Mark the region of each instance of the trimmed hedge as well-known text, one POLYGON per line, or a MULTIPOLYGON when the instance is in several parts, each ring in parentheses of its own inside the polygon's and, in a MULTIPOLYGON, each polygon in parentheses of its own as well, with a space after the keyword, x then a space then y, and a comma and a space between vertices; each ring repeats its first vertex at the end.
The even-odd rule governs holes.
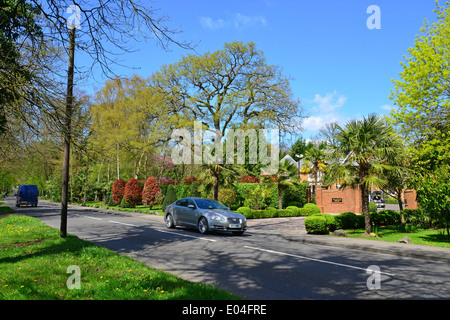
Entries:
POLYGON ((305 227, 308 234, 328 234, 329 232, 328 228, 327 227, 327 222, 326 217, 322 216, 319 216, 314 215, 307 217, 305 220, 305 227))
POLYGON ((320 210, 316 204, 310 204, 310 206, 305 206, 304 208, 300 208, 295 206, 290 206, 285 209, 277 209, 274 207, 268 207, 263 210, 255 210, 248 207, 240 207, 235 211, 242 214, 248 219, 261 219, 266 218, 285 217, 289 217, 310 216, 319 212, 320 214, 320 210))
POLYGON ((377 226, 383 226, 396 225, 400 224, 401 220, 401 218, 400 213, 393 210, 383 210, 379 212, 373 212, 370 214, 371 220, 372 223, 377 226))
POLYGON ((350 212, 345 212, 335 216, 336 224, 336 228, 339 229, 355 229, 364 228, 365 224, 365 218, 363 214, 357 214, 350 212))
POLYGON ((325 217, 326 221, 327 230, 332 232, 336 230, 337 229, 336 226, 335 216, 330 214, 318 213, 316 213, 311 216, 318 216, 325 217))
POLYGON ((303 206, 304 209, 308 209, 312 212, 314 213, 312 214, 319 213, 320 213, 320 209, 316 204, 312 203, 307 203, 303 206))

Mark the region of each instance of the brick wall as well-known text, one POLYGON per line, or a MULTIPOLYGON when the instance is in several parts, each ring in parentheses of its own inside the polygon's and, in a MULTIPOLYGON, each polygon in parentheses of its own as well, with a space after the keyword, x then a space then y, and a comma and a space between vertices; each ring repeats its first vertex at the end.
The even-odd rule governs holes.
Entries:
POLYGON ((362 213, 362 208, 360 191, 356 189, 347 188, 342 190, 334 189, 335 190, 330 190, 323 188, 319 188, 316 192, 316 203, 320 208, 322 213, 341 213, 345 212, 362 213))
POLYGON ((414 190, 405 190, 404 193, 404 209, 417 209, 418 207, 416 199, 416 191, 414 190))

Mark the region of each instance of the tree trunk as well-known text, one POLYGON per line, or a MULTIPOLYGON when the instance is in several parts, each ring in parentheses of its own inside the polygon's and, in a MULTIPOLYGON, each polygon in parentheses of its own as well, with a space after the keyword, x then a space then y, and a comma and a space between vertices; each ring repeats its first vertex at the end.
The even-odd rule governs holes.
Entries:
POLYGON ((278 189, 279 205, 279 209, 282 209, 282 205, 283 191, 282 185, 279 182, 278 185, 278 189))
POLYGON ((218 201, 219 185, 220 172, 220 168, 218 168, 213 171, 214 178, 213 183, 213 188, 214 200, 218 201))
POLYGON ((117 180, 121 179, 120 178, 120 167, 119 152, 119 145, 117 142, 117 154, 116 156, 117 160, 116 158, 117 164, 116 164, 117 166, 117 180))
POLYGON ((87 192, 88 177, 89 163, 89 154, 86 150, 86 158, 87 156, 86 165, 85 178, 84 195, 84 199, 83 203, 86 204, 87 192))
POLYGON ((365 233, 370 235, 371 231, 371 224, 369 206, 369 192, 368 188, 364 185, 360 185, 360 186, 362 201, 362 211, 364 215, 365 219, 365 233))
POLYGON ((397 191, 397 200, 399 205, 399 209, 401 220, 401 224, 403 231, 405 230, 406 222, 403 210, 402 194, 402 190, 401 189, 398 193, 397 191))
POLYGON ((65 124, 64 147, 63 169, 62 186, 61 209, 60 238, 66 238, 67 234, 67 218, 68 196, 69 179, 70 157, 71 124, 72 113, 73 95, 74 58, 75 46, 75 27, 72 27, 70 34, 69 54, 68 77, 67 84, 66 103, 65 124))

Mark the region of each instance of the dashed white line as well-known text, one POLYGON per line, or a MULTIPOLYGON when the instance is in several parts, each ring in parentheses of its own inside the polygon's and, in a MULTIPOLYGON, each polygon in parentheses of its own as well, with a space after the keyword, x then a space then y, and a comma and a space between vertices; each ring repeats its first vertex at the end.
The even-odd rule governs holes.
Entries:
POLYGON ((156 231, 164 233, 172 234, 180 236, 185 237, 193 238, 206 241, 215 242, 217 241, 215 239, 211 239, 199 237, 183 234, 174 232, 159 230, 153 229, 156 231))
POLYGON ((124 225, 126 226, 137 227, 137 225, 130 224, 121 222, 113 221, 109 221, 107 222, 118 224, 124 225))
POLYGON ((85 215, 75 214, 74 215, 87 218, 97 220, 103 220, 100 218, 98 218, 85 215))
MULTIPOLYGON (((293 254, 285 253, 272 250, 263 249, 254 247, 247 246, 243 246, 246 248, 274 254, 289 256, 302 259, 309 260, 322 263, 329 264, 337 266, 355 269, 360 270, 367 272, 367 268, 363 268, 345 264, 337 263, 329 261, 318 259, 293 254)), ((394 274, 392 274, 384 272, 380 272, 378 273, 390 276, 394 276, 394 274)))

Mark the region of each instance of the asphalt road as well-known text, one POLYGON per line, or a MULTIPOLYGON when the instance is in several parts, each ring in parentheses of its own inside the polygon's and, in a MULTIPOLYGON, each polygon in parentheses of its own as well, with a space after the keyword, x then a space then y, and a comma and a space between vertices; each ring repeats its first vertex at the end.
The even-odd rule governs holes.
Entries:
MULTIPOLYGON (((145 215, 123 216, 109 214, 80 207, 69 206, 68 232, 87 240, 143 262, 154 268, 167 271, 192 281, 213 284, 248 299, 266 300, 323 299, 450 299, 450 265, 447 263, 395 256, 390 254, 378 253, 290 241, 280 236, 260 228, 256 230, 249 229, 243 236, 234 236, 224 233, 201 235, 193 230, 178 228, 169 230, 164 225, 162 217, 145 215), (380 272, 367 272, 369 267, 380 272)), ((60 205, 41 200, 38 207, 17 207, 17 213, 36 217, 52 227, 59 228, 60 218, 60 205)), ((14 206, 14 198, 6 198, 6 204, 14 206)))

